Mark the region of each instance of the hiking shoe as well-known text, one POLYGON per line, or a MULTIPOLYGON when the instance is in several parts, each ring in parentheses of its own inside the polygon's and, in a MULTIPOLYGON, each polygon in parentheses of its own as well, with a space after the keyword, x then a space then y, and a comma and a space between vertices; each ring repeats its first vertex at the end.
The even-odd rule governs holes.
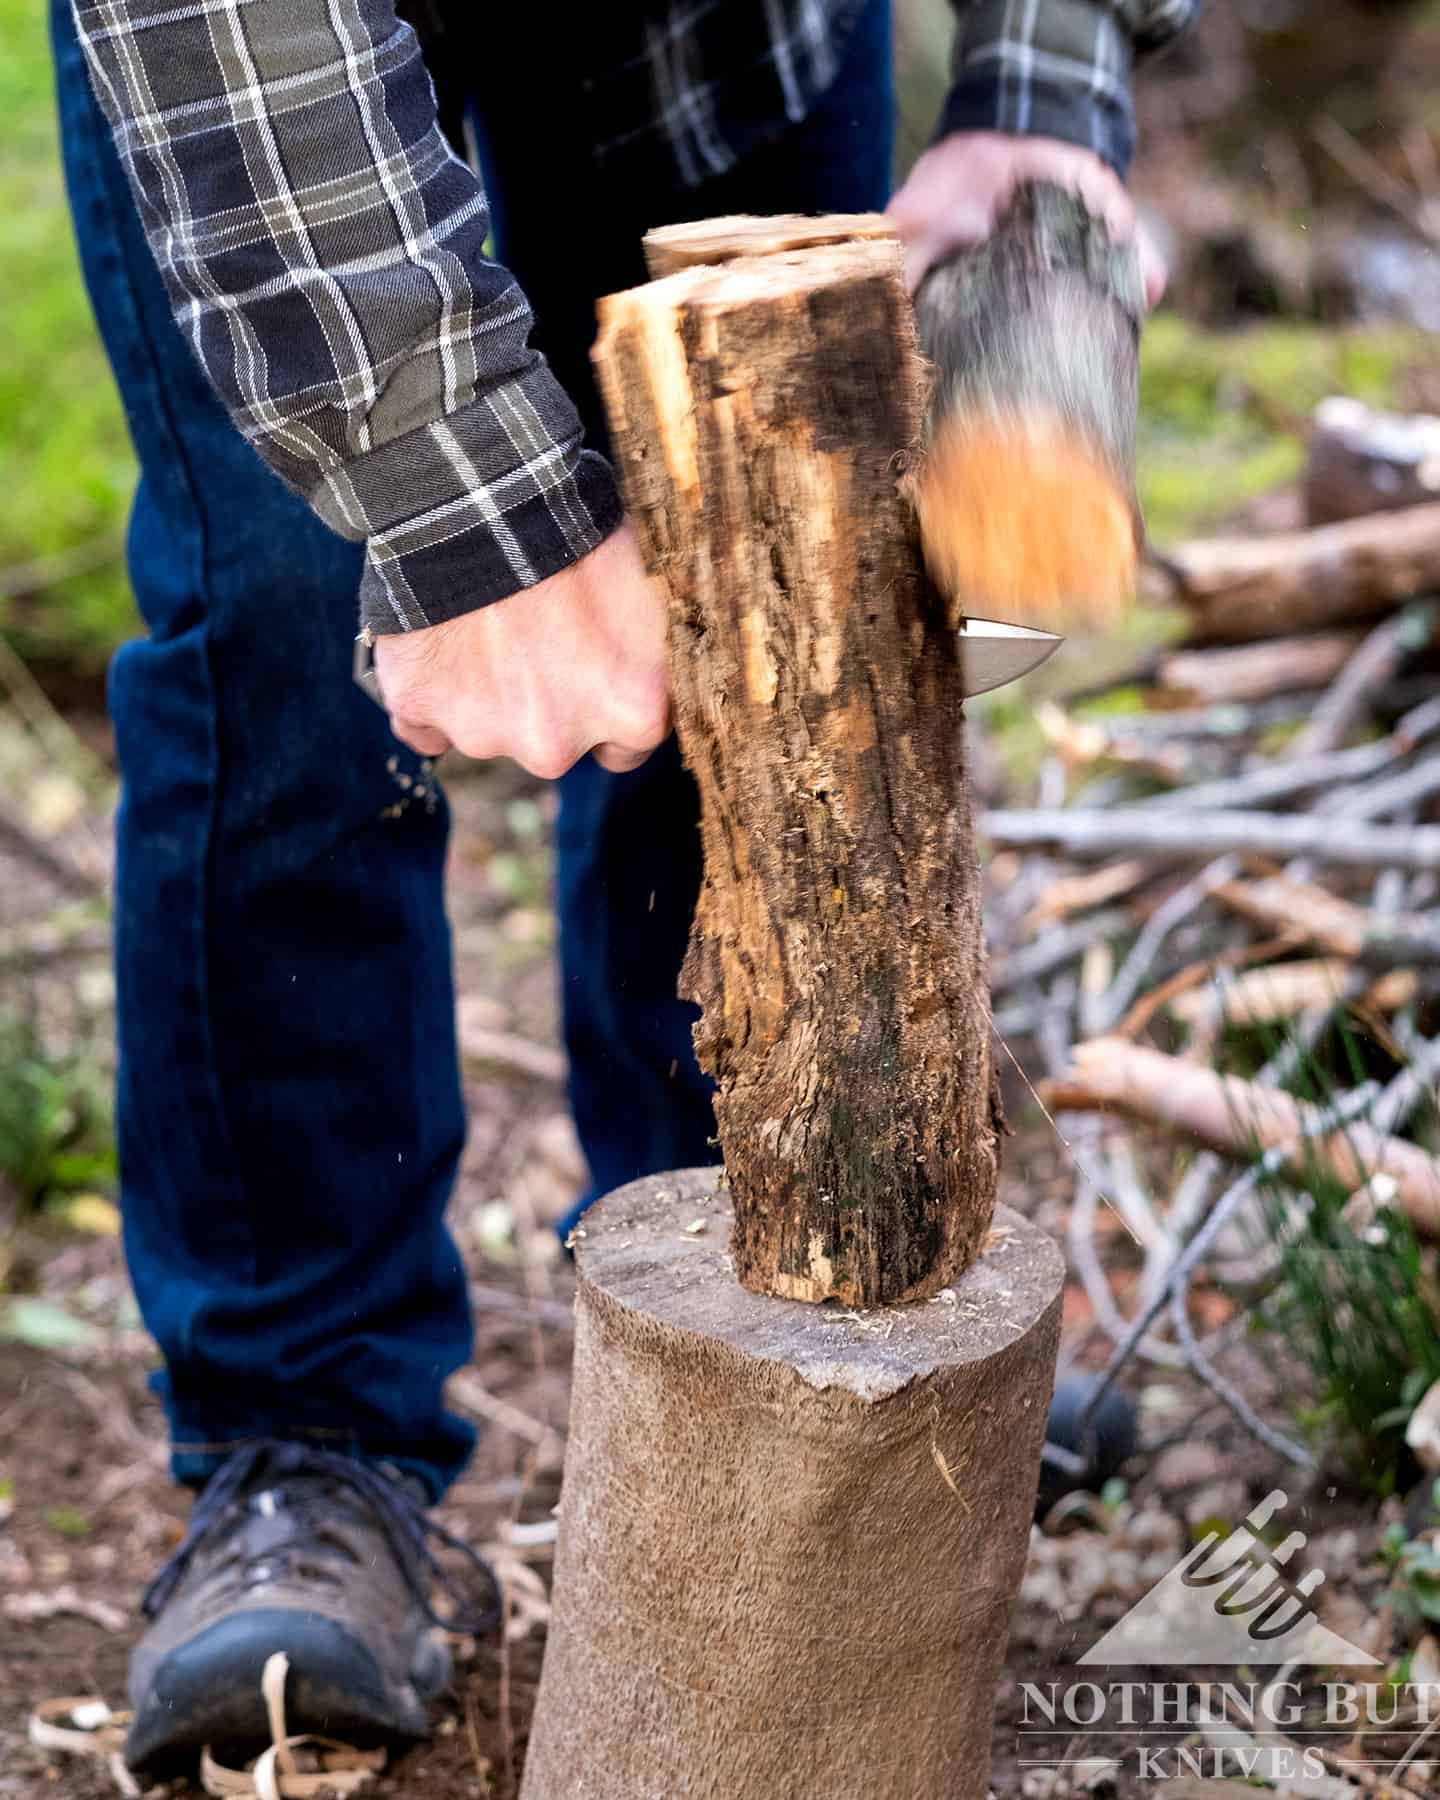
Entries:
POLYGON ((479 1635, 499 1616, 498 1589, 480 1557, 427 1517, 418 1485, 358 1459, 294 1442, 261 1439, 235 1450, 198 1495, 184 1539, 151 1584, 141 1605, 152 1623, 130 1657, 132 1718, 124 1753, 130 1768, 155 1780, 191 1768, 203 1746, 251 1757, 271 1741, 260 1683, 265 1661, 278 1650, 290 1658, 285 1707, 289 1731, 320 1733, 359 1746, 426 1735, 426 1703, 449 1680, 450 1656, 434 1627, 479 1635), (462 1551, 483 1579, 481 1605, 468 1604, 428 1547, 432 1538, 462 1551), (432 1609, 430 1595, 438 1587, 456 1610, 443 1622, 432 1609))

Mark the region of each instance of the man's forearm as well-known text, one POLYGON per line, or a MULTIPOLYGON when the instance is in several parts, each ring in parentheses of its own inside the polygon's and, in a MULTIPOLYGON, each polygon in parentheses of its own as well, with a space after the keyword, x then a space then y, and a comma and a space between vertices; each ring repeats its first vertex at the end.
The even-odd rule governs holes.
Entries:
POLYGON ((576 411, 528 340, 532 315, 512 277, 482 252, 490 222, 481 184, 444 142, 417 42, 386 0, 256 0, 228 9, 197 0, 74 0, 78 28, 180 324, 238 425, 268 463, 340 532, 368 542, 362 613, 381 632, 432 624, 539 582, 595 547, 620 520, 620 503, 607 465, 583 449, 576 411))
POLYGON ((1023 7, 1012 0, 955 0, 958 25, 951 87, 939 132, 994 131, 1053 138, 1092 150, 1123 176, 1134 152, 1134 121, 1130 95, 1131 70, 1136 55, 1160 46, 1182 30, 1198 9, 1199 0, 1033 0, 1023 7))

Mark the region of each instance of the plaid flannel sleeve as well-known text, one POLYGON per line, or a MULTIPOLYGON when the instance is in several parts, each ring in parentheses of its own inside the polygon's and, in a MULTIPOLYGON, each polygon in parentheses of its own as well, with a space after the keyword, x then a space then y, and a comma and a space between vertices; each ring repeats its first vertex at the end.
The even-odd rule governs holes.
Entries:
POLYGON ((955 0, 958 22, 952 86, 940 124, 941 136, 958 131, 988 130, 1054 137, 1092 149, 1123 176, 1134 152, 1135 126, 1129 86, 1135 55, 1159 47, 1182 30, 1198 9, 1199 0, 955 0))
POLYGON ((593 549, 621 519, 621 504, 608 464, 583 448, 579 416, 541 356, 528 346, 532 314, 511 275, 484 254, 489 215, 480 182, 444 141, 416 37, 387 0, 72 0, 95 88, 109 117, 178 321, 238 426, 268 464, 338 532, 367 544, 360 615, 377 633, 430 626, 534 584, 593 549))

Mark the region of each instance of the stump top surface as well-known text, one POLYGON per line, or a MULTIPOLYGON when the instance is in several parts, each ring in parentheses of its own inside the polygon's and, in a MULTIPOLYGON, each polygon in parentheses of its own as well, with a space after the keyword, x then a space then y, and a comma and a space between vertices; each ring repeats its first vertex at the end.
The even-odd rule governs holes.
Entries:
POLYGON ((648 1176, 606 1195, 587 1211, 574 1239, 581 1278, 608 1298, 666 1325, 722 1340, 744 1354, 787 1365, 815 1390, 842 1388, 865 1400, 883 1399, 938 1369, 984 1360, 1029 1333, 1053 1302, 1064 1280, 1064 1261, 1053 1239, 1009 1208, 999 1206, 983 1253, 958 1282, 926 1302, 857 1312, 754 1294, 739 1286, 728 1247, 733 1214, 716 1166, 648 1176))

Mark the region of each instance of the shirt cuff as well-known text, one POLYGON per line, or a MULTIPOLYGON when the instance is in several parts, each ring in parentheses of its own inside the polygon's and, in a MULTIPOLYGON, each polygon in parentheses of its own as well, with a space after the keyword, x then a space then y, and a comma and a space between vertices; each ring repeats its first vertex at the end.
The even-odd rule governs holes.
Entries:
POLYGON ((623 507, 613 473, 604 458, 583 448, 579 416, 542 359, 521 375, 486 392, 462 408, 329 469, 312 502, 327 523, 347 537, 365 539, 366 557, 360 592, 360 623, 379 635, 429 627, 508 597, 568 567, 599 545, 621 523, 623 507))
POLYGON ((961 11, 953 65, 953 81, 936 136, 979 130, 1050 137, 1092 150, 1123 177, 1135 151, 1135 126, 1130 86, 1135 50, 1133 36, 1111 7, 1086 0, 1046 0, 1046 4, 1018 10, 1010 0, 984 0, 961 11))

